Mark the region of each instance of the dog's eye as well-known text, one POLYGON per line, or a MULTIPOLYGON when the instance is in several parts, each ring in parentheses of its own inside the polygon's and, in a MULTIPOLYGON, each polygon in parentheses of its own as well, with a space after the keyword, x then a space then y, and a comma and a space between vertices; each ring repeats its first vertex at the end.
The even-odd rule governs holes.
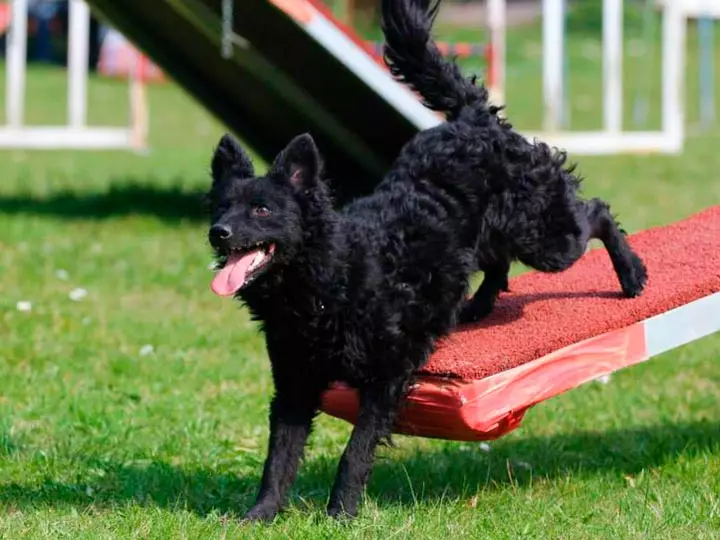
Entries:
POLYGON ((253 207, 253 213, 255 216, 262 217, 268 216, 270 213, 270 209, 263 205, 257 205, 253 207))

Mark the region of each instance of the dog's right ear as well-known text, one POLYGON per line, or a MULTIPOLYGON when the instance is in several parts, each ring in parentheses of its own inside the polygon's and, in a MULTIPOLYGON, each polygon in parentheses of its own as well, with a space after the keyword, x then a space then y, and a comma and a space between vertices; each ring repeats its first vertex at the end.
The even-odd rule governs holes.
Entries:
POLYGON ((228 171, 232 169, 238 176, 245 177, 250 177, 254 176, 254 168, 251 159, 238 143, 231 135, 226 133, 220 140, 215 150, 212 161, 211 167, 212 177, 215 183, 224 177, 228 171))

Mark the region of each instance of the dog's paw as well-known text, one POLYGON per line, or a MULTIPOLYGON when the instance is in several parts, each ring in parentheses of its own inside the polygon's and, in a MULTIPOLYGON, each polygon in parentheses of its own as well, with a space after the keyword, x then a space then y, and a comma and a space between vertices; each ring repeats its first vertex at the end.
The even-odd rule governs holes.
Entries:
POLYGON ((267 522, 272 521, 276 517, 278 510, 274 505, 265 505, 259 504, 251 508, 241 520, 245 522, 267 522))
POLYGON ((463 304, 458 314, 458 324, 469 324, 476 323, 488 316, 493 311, 493 306, 486 303, 481 304, 470 300, 463 304))
POLYGON ((648 279, 647 270, 643 262, 638 256, 633 254, 629 268, 619 276, 622 289, 625 296, 629 298, 633 298, 641 295, 646 285, 648 279))
POLYGON ((327 515, 332 518, 340 521, 351 520, 357 517, 358 512, 356 506, 350 506, 348 507, 340 505, 330 504, 327 509, 327 515))

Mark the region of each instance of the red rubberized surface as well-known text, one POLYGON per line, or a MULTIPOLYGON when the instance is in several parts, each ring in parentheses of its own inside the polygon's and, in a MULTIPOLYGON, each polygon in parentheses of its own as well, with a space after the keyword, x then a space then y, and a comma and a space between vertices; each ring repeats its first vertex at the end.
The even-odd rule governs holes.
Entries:
POLYGON ((447 375, 464 379, 481 379, 520 365, 582 340, 630 325, 720 290, 720 205, 671 225, 647 230, 631 236, 630 243, 647 264, 649 280, 643 295, 634 299, 624 299, 607 253, 603 248, 592 250, 567 271, 556 274, 533 272, 516 277, 510 281, 511 292, 502 294, 492 315, 477 325, 460 328, 441 342, 422 374, 447 375))
MULTIPOLYGON (((720 207, 715 207, 675 224, 642 232, 632 236, 630 241, 647 263, 650 279, 645 294, 635 299, 622 298, 607 253, 601 249, 590 252, 570 270, 560 274, 529 273, 511 280, 511 292, 502 296, 493 315, 475 327, 459 329, 442 343, 401 405, 393 432, 402 434, 466 441, 495 439, 519 427, 527 410, 536 404, 598 377, 646 360, 649 356, 644 320, 720 291, 720 207)), ((357 391, 338 383, 324 394, 322 411, 354 424, 358 411, 357 391)))

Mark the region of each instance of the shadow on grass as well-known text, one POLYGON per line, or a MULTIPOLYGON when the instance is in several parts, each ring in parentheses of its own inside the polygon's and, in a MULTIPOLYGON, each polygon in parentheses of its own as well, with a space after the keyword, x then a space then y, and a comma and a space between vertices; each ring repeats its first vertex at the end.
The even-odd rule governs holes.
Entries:
MULTIPOLYGON (((442 448, 406 457, 394 457, 392 451, 384 451, 375 468, 367 495, 381 504, 403 504, 411 506, 416 502, 469 496, 483 489, 491 490, 511 485, 522 487, 539 478, 584 477, 602 474, 623 477, 676 460, 680 456, 689 457, 709 451, 720 451, 720 425, 716 422, 695 422, 686 424, 649 426, 605 432, 590 432, 513 440, 495 444, 491 453, 485 453, 475 444, 439 444, 442 448)), ((159 462, 120 464, 92 458, 81 460, 77 483, 58 482, 48 478, 43 483, 0 483, 0 507, 24 509, 49 506, 110 507, 127 502, 173 509, 187 509, 202 516, 214 512, 238 516, 252 503, 262 466, 257 464, 257 472, 245 477, 209 469, 190 469, 159 462)), ((336 457, 310 459, 302 468, 294 490, 293 502, 316 510, 323 509, 335 473, 336 457)))
MULTIPOLYGON (((117 181, 112 183, 106 192, 80 193, 72 191, 65 191, 54 193, 46 197, 27 195, 0 195, 0 214, 52 216, 67 219, 86 219, 97 220, 132 215, 142 215, 155 216, 163 220, 172 222, 184 220, 198 221, 206 219, 203 191, 184 191, 178 188, 154 186, 151 178, 141 183, 133 180, 117 181)), ((183 183, 178 179, 178 186, 183 183)))

